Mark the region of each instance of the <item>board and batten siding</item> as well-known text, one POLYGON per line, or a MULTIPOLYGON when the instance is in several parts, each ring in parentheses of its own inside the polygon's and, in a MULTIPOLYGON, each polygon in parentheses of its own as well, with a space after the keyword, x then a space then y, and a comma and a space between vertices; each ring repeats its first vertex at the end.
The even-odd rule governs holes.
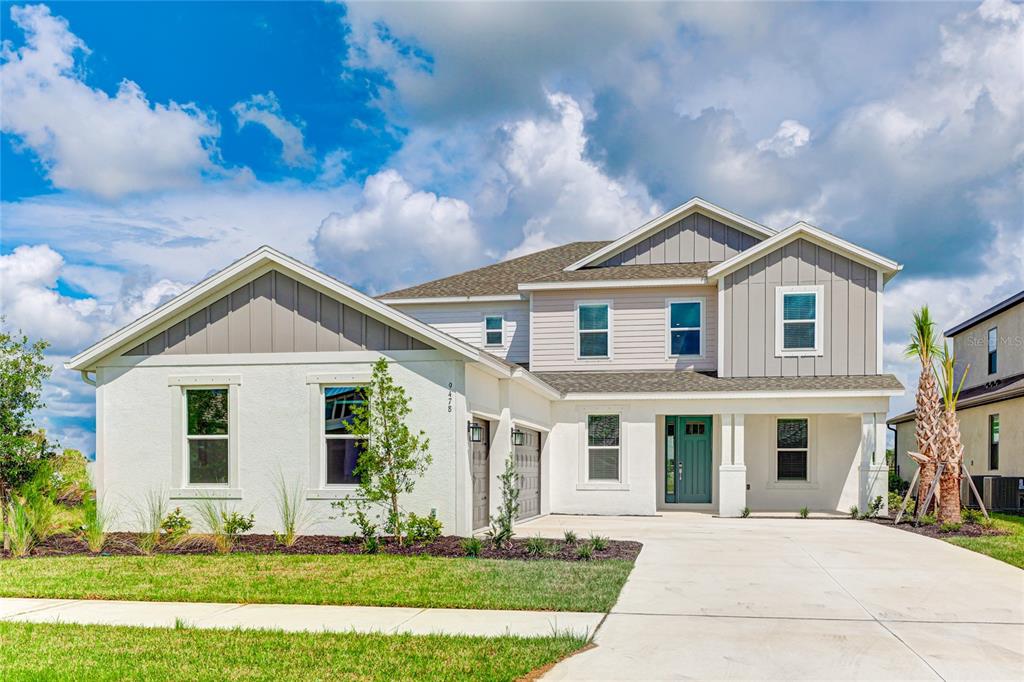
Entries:
POLYGON ((398 350, 431 349, 428 345, 294 279, 273 270, 254 279, 127 351, 128 356, 179 354, 282 352, 368 350, 398 350))
POLYGON ((862 375, 877 375, 877 318, 878 277, 876 271, 806 240, 800 239, 789 243, 726 276, 723 289, 724 327, 722 377, 862 375), (824 290, 822 340, 823 355, 807 357, 778 357, 775 350, 777 287, 792 285, 821 285, 824 290))
POLYGON ((515 363, 529 363, 529 304, 524 301, 503 303, 405 304, 392 306, 408 315, 458 339, 515 363), (504 346, 498 347, 485 345, 483 329, 484 317, 490 315, 502 315, 504 319, 504 346))
POLYGON ((535 371, 608 370, 632 371, 678 369, 715 370, 717 346, 716 324, 717 316, 717 288, 712 286, 687 286, 683 287, 651 287, 628 289, 595 289, 577 292, 533 292, 533 308, 531 321, 532 349, 530 369, 535 371), (667 357, 667 332, 666 301, 693 297, 704 298, 704 355, 702 359, 667 357), (611 359, 576 359, 575 321, 576 303, 586 301, 611 301, 611 359))
POLYGON ((677 263, 721 262, 758 243, 758 238, 699 213, 693 213, 601 262, 597 267, 677 263))

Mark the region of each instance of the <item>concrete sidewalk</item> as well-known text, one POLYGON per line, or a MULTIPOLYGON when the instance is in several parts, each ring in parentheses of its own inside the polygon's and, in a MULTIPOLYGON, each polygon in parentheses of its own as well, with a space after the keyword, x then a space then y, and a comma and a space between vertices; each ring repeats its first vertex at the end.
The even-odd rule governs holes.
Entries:
POLYGON ((0 621, 121 625, 149 627, 174 627, 178 621, 187 627, 205 628, 282 630, 286 631, 433 634, 484 636, 512 635, 530 637, 570 632, 584 636, 592 636, 606 614, 598 613, 346 606, 273 604, 241 604, 0 598, 0 621))

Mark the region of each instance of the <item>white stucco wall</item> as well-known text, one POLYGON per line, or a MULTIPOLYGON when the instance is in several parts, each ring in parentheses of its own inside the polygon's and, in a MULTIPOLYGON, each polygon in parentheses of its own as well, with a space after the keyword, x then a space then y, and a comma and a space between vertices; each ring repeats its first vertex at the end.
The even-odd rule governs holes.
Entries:
MULTIPOLYGON (((344 489, 325 490, 310 482, 312 425, 309 375, 368 376, 377 352, 360 352, 215 355, 116 359, 98 370, 98 487, 104 504, 116 512, 115 529, 136 527, 135 512, 149 491, 181 489, 184 481, 174 480, 172 463, 175 437, 174 402, 180 400, 182 387, 167 385, 177 378, 192 376, 235 376, 241 381, 237 388, 238 413, 232 436, 238 441, 238 493, 223 501, 230 508, 256 515, 255 533, 281 529, 275 507, 274 478, 279 470, 291 481, 299 477, 312 505, 321 521, 308 532, 347 533, 350 529, 331 507, 331 498, 344 497, 344 489)), ((404 502, 407 509, 423 514, 435 508, 448 533, 465 531, 458 509, 466 503, 467 462, 453 454, 466 451, 464 383, 464 363, 436 351, 388 351, 394 380, 405 387, 412 400, 411 428, 427 432, 434 463, 404 502)), ((169 504, 194 517, 194 499, 172 499, 169 504)))

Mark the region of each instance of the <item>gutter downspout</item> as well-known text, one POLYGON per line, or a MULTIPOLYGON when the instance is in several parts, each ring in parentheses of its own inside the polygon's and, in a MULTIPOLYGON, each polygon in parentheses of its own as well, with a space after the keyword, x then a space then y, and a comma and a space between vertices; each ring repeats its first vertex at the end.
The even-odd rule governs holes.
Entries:
POLYGON ((896 474, 900 475, 899 469, 898 452, 898 432, 896 428, 891 424, 887 424, 887 429, 892 431, 894 439, 894 449, 893 447, 894 456, 893 461, 896 474))
POLYGON ((83 381, 89 385, 96 387, 96 378, 90 378, 88 370, 80 370, 80 374, 83 381))

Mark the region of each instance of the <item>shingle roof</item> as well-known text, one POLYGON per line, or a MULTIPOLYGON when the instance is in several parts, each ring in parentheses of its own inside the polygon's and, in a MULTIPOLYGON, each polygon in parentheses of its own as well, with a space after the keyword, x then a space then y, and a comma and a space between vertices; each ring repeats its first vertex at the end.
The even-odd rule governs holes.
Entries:
POLYGON ((633 265, 587 268, 574 271, 559 270, 527 281, 532 282, 558 282, 655 279, 705 277, 709 268, 716 263, 701 262, 699 263, 681 263, 633 265))
POLYGON ((561 271, 565 267, 609 243, 608 241, 582 241, 567 244, 495 264, 380 295, 378 299, 514 295, 519 293, 517 286, 521 283, 539 278, 544 275, 561 271))
MULTIPOLYGON (((993 381, 964 390, 960 393, 957 403, 957 409, 962 410, 993 403, 1018 397, 1024 397, 1024 373, 993 381)), ((915 411, 910 411, 888 419, 888 424, 895 424, 913 421, 915 417, 915 411)))
POLYGON ((589 372, 531 372, 536 376, 563 393, 654 393, 764 391, 827 391, 902 390, 903 386, 894 375, 846 376, 722 378, 693 371, 660 371, 634 372, 601 371, 589 372))

